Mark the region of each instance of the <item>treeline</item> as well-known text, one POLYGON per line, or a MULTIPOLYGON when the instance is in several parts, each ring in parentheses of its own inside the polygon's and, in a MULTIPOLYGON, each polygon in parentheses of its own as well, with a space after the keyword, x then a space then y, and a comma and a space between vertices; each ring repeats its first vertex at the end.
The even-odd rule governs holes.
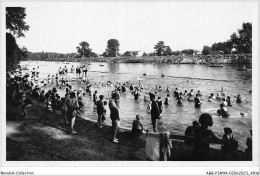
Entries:
POLYGON ((209 46, 204 46, 202 52, 203 55, 214 54, 248 54, 252 53, 252 23, 243 23, 241 29, 238 29, 238 34, 234 32, 227 41, 223 42, 214 43, 211 47, 209 46))
POLYGON ((24 60, 41 60, 45 61, 58 59, 65 58, 76 58, 77 56, 77 54, 75 53, 68 53, 64 54, 64 53, 46 52, 33 52, 35 53, 27 51, 25 54, 26 54, 26 58, 21 59, 24 60))

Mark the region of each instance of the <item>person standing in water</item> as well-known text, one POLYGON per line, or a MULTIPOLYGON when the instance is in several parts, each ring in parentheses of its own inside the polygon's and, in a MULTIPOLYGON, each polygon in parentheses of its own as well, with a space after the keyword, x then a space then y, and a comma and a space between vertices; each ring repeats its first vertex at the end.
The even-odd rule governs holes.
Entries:
POLYGON ((170 98, 170 94, 167 94, 167 98, 166 96, 164 104, 166 105, 169 105, 170 98))
POLYGON ((161 98, 162 97, 158 97, 157 101, 156 101, 158 105, 160 114, 161 115, 163 107, 163 104, 161 98))
POLYGON ((95 91, 93 95, 93 101, 94 105, 96 105, 97 99, 97 91, 95 91))
POLYGON ((194 100, 195 104, 195 108, 200 108, 201 107, 201 103, 202 103, 200 99, 198 94, 196 94, 196 96, 194 100))
POLYGON ((157 125, 158 121, 160 118, 160 110, 156 101, 155 100, 155 95, 153 94, 150 95, 151 105, 151 112, 150 110, 151 114, 151 119, 153 127, 154 132, 157 132, 157 125))
POLYGON ((75 70, 74 65, 72 65, 71 70, 72 75, 74 76, 75 70))

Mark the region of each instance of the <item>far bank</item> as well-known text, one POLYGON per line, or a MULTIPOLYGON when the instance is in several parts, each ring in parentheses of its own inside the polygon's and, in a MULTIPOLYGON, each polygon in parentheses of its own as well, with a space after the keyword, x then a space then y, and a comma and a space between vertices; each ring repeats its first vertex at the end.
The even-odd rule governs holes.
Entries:
POLYGON ((131 56, 127 57, 123 56, 115 57, 102 57, 80 58, 75 58, 71 57, 67 58, 52 58, 38 59, 40 58, 30 59, 26 61, 49 61, 70 62, 103 62, 124 63, 159 63, 180 64, 207 64, 209 65, 213 63, 224 64, 244 65, 248 64, 252 64, 252 55, 250 54, 229 54, 227 55, 188 55, 166 56, 145 56, 137 57, 131 56))

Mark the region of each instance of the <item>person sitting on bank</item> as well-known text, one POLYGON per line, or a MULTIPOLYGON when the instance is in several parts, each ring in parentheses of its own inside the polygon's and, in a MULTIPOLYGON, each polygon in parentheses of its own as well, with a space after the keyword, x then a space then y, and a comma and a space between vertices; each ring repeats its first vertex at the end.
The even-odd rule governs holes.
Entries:
POLYGON ((224 153, 228 153, 232 154, 233 153, 237 150, 238 146, 238 145, 237 141, 233 138, 232 129, 228 127, 225 127, 224 129, 224 133, 222 139, 229 140, 230 142, 231 143, 223 144, 222 145, 222 149, 224 153))
POLYGON ((143 130, 143 126, 141 122, 140 123, 140 119, 139 115, 136 115, 136 120, 133 121, 132 126, 132 134, 136 136, 140 136, 141 135, 143 130))
POLYGON ((247 147, 248 147, 245 151, 246 158, 249 160, 252 160, 252 130, 250 130, 250 137, 247 138, 246 143, 247 147))
MULTIPOLYGON (((200 126, 198 122, 197 121, 193 121, 192 126, 188 126, 185 131, 185 136, 194 137, 195 132, 198 127, 200 126)), ((193 143, 193 140, 189 139, 185 139, 185 143, 189 144, 193 143)))
POLYGON ((214 133, 214 132, 207 128, 210 127, 214 124, 213 123, 212 116, 211 115, 207 113, 203 113, 200 117, 199 119, 200 127, 197 128, 194 134, 194 143, 193 154, 194 160, 209 160, 209 145, 211 141, 219 141, 219 139, 214 133))

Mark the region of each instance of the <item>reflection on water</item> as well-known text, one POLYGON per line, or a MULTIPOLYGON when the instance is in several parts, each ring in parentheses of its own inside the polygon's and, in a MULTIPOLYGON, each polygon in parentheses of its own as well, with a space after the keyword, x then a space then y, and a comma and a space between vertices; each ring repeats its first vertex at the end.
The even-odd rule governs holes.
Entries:
MULTIPOLYGON (((143 92, 155 91, 155 85, 161 85, 164 90, 169 87, 172 91, 177 87, 181 91, 194 89, 196 93, 199 89, 203 94, 202 99, 203 103, 200 109, 194 109, 194 102, 188 102, 186 96, 182 106, 178 106, 171 92, 170 105, 164 107, 162 115, 163 117, 159 124, 159 130, 168 130, 176 134, 183 134, 187 126, 191 124, 193 120, 198 120, 199 116, 204 112, 210 113, 213 117, 214 125, 210 128, 220 137, 222 137, 224 127, 231 127, 235 137, 239 142, 240 149, 245 149, 246 138, 250 135, 249 131, 252 127, 252 97, 248 90, 252 90, 252 70, 244 71, 237 71, 237 67, 226 65, 220 68, 209 67, 205 65, 182 65, 160 64, 152 64, 108 63, 91 63, 91 66, 86 63, 75 63, 43 62, 22 62, 21 65, 31 69, 39 65, 40 67, 41 77, 47 77, 47 75, 56 73, 59 67, 66 67, 71 68, 71 65, 78 66, 83 64, 88 66, 89 74, 89 78, 92 83, 105 82, 109 80, 114 83, 119 82, 131 82, 135 85, 139 84, 137 78, 142 78, 141 84, 145 86, 143 92), (217 116, 216 111, 219 107, 220 101, 206 102, 207 98, 211 92, 216 93, 220 92, 222 85, 225 93, 233 98, 235 95, 240 94, 247 99, 249 103, 236 104, 228 109, 230 117, 225 119, 217 116), (246 114, 243 118, 240 114, 242 112, 246 114), (163 79, 161 76, 162 73, 166 75, 163 79), (143 76, 144 72, 148 76, 143 76), (105 66, 100 66, 102 64, 105 66)), ((131 124, 137 114, 140 115, 145 128, 152 128, 150 115, 146 110, 148 103, 143 101, 143 96, 141 96, 139 101, 135 101, 128 88, 126 93, 121 93, 120 104, 120 116, 122 120, 121 124, 125 127, 131 128, 131 124)), ((84 96, 85 105, 82 117, 93 119, 97 119, 96 111, 93 106, 92 97, 84 96)), ((115 88, 111 87, 100 88, 94 85, 94 90, 98 90, 98 95, 102 94, 106 96, 108 102, 108 95, 115 88)), ((73 84, 73 88, 79 88, 83 86, 78 81, 73 84)), ((107 106, 107 119, 105 123, 111 124, 109 117, 109 109, 107 106)), ((162 97, 163 101, 167 93, 162 91, 157 94, 162 97)))

